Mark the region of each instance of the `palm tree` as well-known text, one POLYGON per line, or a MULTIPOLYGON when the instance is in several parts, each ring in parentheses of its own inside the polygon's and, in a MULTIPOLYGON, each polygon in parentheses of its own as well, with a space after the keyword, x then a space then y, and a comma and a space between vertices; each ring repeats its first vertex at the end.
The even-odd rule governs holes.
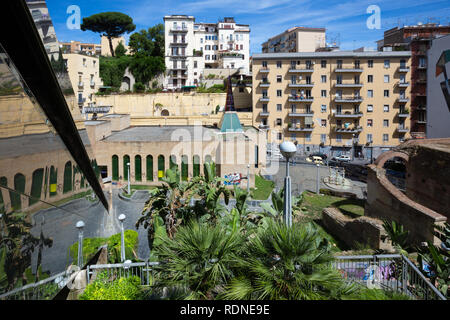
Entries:
POLYGON ((148 230, 149 247, 152 248, 156 230, 160 227, 164 226, 168 237, 173 238, 178 227, 183 223, 189 220, 192 216, 193 212, 188 204, 193 194, 194 182, 187 182, 181 181, 178 168, 166 170, 165 177, 162 178, 163 184, 150 191, 150 197, 146 202, 142 212, 142 217, 136 222, 136 229, 141 225, 148 230))
POLYGON ((179 229, 174 239, 162 238, 160 244, 155 245, 155 252, 162 264, 153 268, 156 272, 154 289, 166 288, 172 291, 184 292, 187 294, 182 298, 191 299, 213 299, 222 289, 232 276, 231 267, 235 262, 242 246, 242 240, 238 233, 227 234, 225 230, 219 225, 213 226, 195 221, 191 221, 188 225, 179 229))
POLYGON ((319 234, 316 228, 311 224, 295 224, 290 228, 282 223, 271 221, 266 229, 261 228, 254 238, 250 239, 243 250, 242 258, 237 261, 237 266, 234 270, 236 277, 231 280, 225 291, 220 297, 226 299, 267 299, 271 300, 282 299, 336 299, 353 291, 353 286, 344 283, 338 271, 332 269, 331 264, 333 257, 330 250, 330 245, 319 234))

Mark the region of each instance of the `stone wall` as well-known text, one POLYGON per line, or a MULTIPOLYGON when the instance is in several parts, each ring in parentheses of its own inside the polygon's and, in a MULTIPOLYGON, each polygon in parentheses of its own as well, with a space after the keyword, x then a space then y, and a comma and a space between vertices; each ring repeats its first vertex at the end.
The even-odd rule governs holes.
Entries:
POLYGON ((373 249, 391 250, 392 248, 390 241, 388 240, 381 221, 368 217, 361 217, 354 219, 347 217, 341 213, 339 209, 335 208, 326 208, 323 210, 322 221, 327 231, 350 247, 355 248, 358 243, 368 245, 373 249))

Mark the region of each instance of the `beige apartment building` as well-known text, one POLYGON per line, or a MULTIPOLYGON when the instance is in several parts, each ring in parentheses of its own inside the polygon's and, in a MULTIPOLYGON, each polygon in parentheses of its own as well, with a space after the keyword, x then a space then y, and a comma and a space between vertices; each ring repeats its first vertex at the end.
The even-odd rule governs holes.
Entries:
POLYGON ((327 153, 331 156, 342 154, 369 159, 376 158, 379 154, 396 146, 409 137, 410 121, 409 117, 410 103, 410 52, 405 51, 389 52, 374 52, 333 51, 328 52, 253 54, 253 126, 266 129, 268 138, 272 144, 278 144, 285 140, 296 142, 299 155, 306 155, 315 152, 327 153))
POLYGON ((90 43, 82 43, 79 41, 73 41, 73 40, 69 42, 61 42, 60 44, 61 50, 62 48, 63 53, 83 53, 88 55, 97 56, 101 54, 101 46, 100 44, 90 43))
POLYGON ((94 102, 94 95, 103 84, 99 74, 99 58, 94 56, 90 56, 74 53, 70 53, 68 54, 63 54, 63 58, 67 61, 67 68, 69 76, 74 92, 78 99, 78 104, 82 113, 84 113, 84 108, 90 105, 94 102))
POLYGON ((326 44, 325 28, 292 27, 292 28, 288 29, 282 33, 270 38, 262 44, 262 52, 265 53, 288 52, 313 52, 320 48, 324 48, 326 44))

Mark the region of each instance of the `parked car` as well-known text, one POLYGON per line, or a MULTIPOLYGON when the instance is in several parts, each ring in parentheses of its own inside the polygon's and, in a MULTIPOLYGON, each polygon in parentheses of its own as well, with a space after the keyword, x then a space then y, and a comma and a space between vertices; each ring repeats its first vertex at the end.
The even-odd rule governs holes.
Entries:
POLYGON ((351 160, 350 156, 346 155, 342 155, 335 157, 331 160, 341 161, 343 162, 347 162, 351 161, 351 160))
POLYGON ((314 153, 310 155, 313 156, 317 156, 321 158, 323 159, 321 160, 325 160, 327 159, 327 155, 323 153, 314 153))
POLYGON ((310 156, 306 158, 307 163, 308 162, 311 162, 315 164, 319 164, 323 165, 324 163, 321 157, 317 156, 310 156))

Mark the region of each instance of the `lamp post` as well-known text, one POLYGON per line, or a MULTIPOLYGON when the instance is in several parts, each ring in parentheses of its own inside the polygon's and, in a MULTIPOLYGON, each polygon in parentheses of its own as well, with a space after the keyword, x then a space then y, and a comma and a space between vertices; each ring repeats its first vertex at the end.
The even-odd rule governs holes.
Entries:
POLYGON ((319 195, 320 191, 320 164, 316 164, 317 169, 316 180, 316 194, 319 195))
POLYGON ((128 195, 130 195, 130 162, 127 163, 128 171, 128 188, 127 186, 128 195))
POLYGON ((281 153, 286 159, 286 175, 284 183, 284 215, 283 219, 285 223, 290 228, 292 224, 292 217, 291 194, 291 182, 289 174, 289 159, 295 154, 297 150, 295 145, 292 142, 286 141, 281 143, 279 148, 281 153))
POLYGON ((125 247, 124 232, 124 228, 123 221, 124 221, 126 217, 124 214, 120 214, 118 218, 121 224, 121 262, 124 262, 125 260, 125 247))
POLYGON ((250 177, 249 172, 250 164, 248 164, 247 167, 247 192, 249 195, 250 191, 250 177))
POLYGON ((81 220, 76 223, 76 227, 78 230, 78 256, 77 265, 81 268, 82 268, 83 262, 83 229, 85 225, 85 223, 81 220))

